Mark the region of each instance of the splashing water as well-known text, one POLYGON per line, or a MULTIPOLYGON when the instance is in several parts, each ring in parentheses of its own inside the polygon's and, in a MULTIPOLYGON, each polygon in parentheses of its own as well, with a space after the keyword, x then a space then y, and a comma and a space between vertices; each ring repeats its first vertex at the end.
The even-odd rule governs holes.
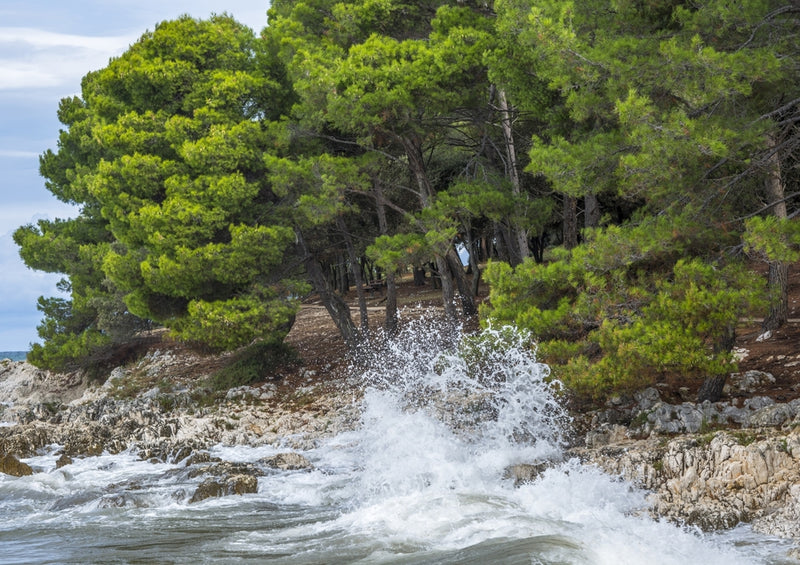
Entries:
MULTIPOLYGON (((410 323, 402 334, 363 360, 359 383, 364 389, 361 425, 303 454, 315 464, 311 472, 272 472, 259 479, 259 494, 210 500, 188 506, 186 499, 193 486, 174 466, 139 463, 129 454, 77 461, 71 471, 55 470, 55 455, 44 455, 29 462, 48 471, 16 480, 0 479, 0 512, 11 517, 0 528, 0 564, 15 562, 14 555, 24 555, 21 541, 37 540, 38 563, 124 562, 237 563, 247 559, 273 563, 526 564, 771 564, 784 563, 785 543, 753 537, 750 532, 720 536, 704 535, 647 517, 645 493, 592 467, 565 458, 563 449, 570 419, 558 402, 559 383, 550 381, 547 367, 538 362, 528 337, 510 328, 490 329, 468 338, 428 321, 410 323), (516 487, 509 466, 536 462, 539 475, 516 487), (120 498, 110 484, 138 484, 120 498), (47 541, 56 544, 56 553, 48 554, 47 541)), ((255 462, 276 452, 276 447, 218 447, 213 454, 235 462, 255 462)))

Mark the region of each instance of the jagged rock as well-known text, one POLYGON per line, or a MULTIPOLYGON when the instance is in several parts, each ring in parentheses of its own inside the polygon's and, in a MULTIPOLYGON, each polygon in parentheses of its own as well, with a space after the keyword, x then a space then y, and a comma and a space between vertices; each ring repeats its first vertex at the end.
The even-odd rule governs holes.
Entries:
POLYGON ((56 467, 57 469, 69 465, 73 463, 73 459, 66 454, 62 454, 56 462, 56 467))
POLYGON ((726 387, 726 392, 731 393, 735 392, 743 394, 750 394, 760 387, 769 384, 775 383, 775 378, 771 373, 755 370, 751 370, 741 373, 732 373, 729 377, 726 387))
POLYGON ((0 453, 14 453, 22 457, 26 457, 34 455, 36 451, 53 442, 52 437, 54 429, 51 425, 47 424, 36 423, 0 428, 0 453))
POLYGON ((0 456, 0 473, 18 477, 33 475, 33 470, 29 465, 19 460, 16 456, 7 453, 7 454, 0 456))
POLYGON ((774 404, 757 410, 748 416, 746 424, 750 427, 781 426, 786 422, 792 420, 797 414, 797 409, 795 405, 791 404, 774 404))
POLYGON ((661 401, 660 394, 657 389, 652 386, 634 394, 634 398, 640 411, 644 411, 649 410, 659 402, 661 401))
POLYGON ((657 402, 648 413, 647 418, 651 425, 651 430, 658 433, 662 433, 673 434, 685 432, 694 433, 700 430, 705 420, 703 412, 694 404, 688 402, 678 405, 673 405, 662 402, 657 402))
POLYGON ((200 466, 189 470, 189 477, 192 478, 206 474, 218 477, 224 477, 238 475, 243 475, 260 476, 264 474, 262 470, 256 465, 249 463, 236 463, 225 461, 212 463, 211 465, 200 466))
POLYGON ((714 434, 678 436, 665 444, 656 438, 606 446, 579 452, 582 458, 599 466, 608 472, 622 477, 654 492, 649 499, 655 514, 709 530, 731 527, 741 521, 751 521, 764 533, 800 538, 800 470, 795 454, 800 457, 800 433, 779 434, 766 428, 758 431, 718 432, 714 434))
POLYGON ((235 475, 219 478, 209 478, 203 481, 197 488, 188 503, 195 503, 213 497, 219 497, 233 495, 239 495, 257 492, 258 481, 256 477, 251 475, 235 475))
POLYGON ((515 464, 507 467, 504 474, 504 478, 513 479, 515 487, 535 481, 544 471, 551 467, 551 463, 547 462, 532 464, 515 464))
POLYGON ((297 453, 291 452, 286 453, 281 453, 261 460, 263 464, 272 468, 286 471, 293 470, 310 470, 313 466, 305 457, 297 453))
POLYGON ((616 443, 626 439, 628 432, 628 428, 624 426, 613 424, 603 424, 599 427, 590 431, 586 434, 585 442, 587 447, 598 447, 612 443, 616 443))
POLYGON ((191 454, 186 460, 185 464, 187 467, 203 463, 217 463, 223 461, 217 457, 212 457, 211 454, 206 451, 199 451, 191 454))

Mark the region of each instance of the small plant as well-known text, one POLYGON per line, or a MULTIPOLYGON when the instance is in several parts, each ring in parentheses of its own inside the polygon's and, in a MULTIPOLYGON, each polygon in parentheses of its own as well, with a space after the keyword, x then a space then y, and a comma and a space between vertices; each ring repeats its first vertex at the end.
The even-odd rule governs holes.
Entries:
POLYGON ((645 411, 641 411, 630 421, 630 428, 640 428, 645 426, 648 422, 649 412, 645 411))
POLYGON ((169 412, 173 410, 176 406, 176 401, 174 397, 166 394, 162 394, 157 397, 157 399, 161 412, 169 412))
POLYGON ((736 431, 731 434, 740 446, 747 446, 755 442, 757 438, 755 434, 743 430, 741 431, 736 431))
POLYGON ((259 342, 244 349, 235 356, 230 364, 220 370, 210 377, 209 385, 213 391, 221 391, 236 387, 249 385, 269 378, 276 369, 294 365, 298 360, 298 356, 295 350, 283 343, 265 342, 259 342))
POLYGON ((719 422, 717 414, 712 414, 710 421, 704 417, 701 422, 699 433, 703 434, 707 434, 715 432, 725 428, 723 424, 719 422))
POLYGON ((699 447, 704 447, 708 446, 717 435, 717 431, 708 431, 703 433, 696 438, 696 442, 699 447))

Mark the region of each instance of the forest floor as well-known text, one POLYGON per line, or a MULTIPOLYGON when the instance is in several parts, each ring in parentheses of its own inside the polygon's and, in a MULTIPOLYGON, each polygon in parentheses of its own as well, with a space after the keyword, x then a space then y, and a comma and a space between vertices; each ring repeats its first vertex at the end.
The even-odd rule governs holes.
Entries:
MULTIPOLYGON (((786 402, 800 397, 800 263, 790 268, 789 305, 789 323, 773 333, 768 339, 758 339, 763 333, 760 320, 742 320, 737 328, 736 350, 742 358, 739 364, 739 371, 757 370, 771 373, 775 378, 775 382, 759 388, 746 396, 768 396, 779 402, 786 402)), ((288 391, 297 386, 307 385, 311 381, 337 381, 347 370, 348 362, 344 345, 326 310, 318 301, 310 300, 304 304, 286 341, 298 351, 303 371, 288 371, 281 375, 281 387, 288 391)), ((424 286, 415 286, 411 275, 401 278, 398 288, 398 305, 401 311, 401 318, 415 317, 441 306, 440 291, 433 288, 429 278, 424 286)), ((664 399, 671 402, 694 401, 701 383, 698 379, 675 377, 659 384, 659 389, 664 399)), ((368 303, 371 327, 376 328, 383 324, 385 289, 369 295, 368 303)), ((356 294, 353 289, 347 297, 358 324, 358 307, 356 294)), ((488 288, 481 286, 479 300, 487 300, 488 288)), ((741 404, 746 398, 742 394, 736 401, 741 404)))

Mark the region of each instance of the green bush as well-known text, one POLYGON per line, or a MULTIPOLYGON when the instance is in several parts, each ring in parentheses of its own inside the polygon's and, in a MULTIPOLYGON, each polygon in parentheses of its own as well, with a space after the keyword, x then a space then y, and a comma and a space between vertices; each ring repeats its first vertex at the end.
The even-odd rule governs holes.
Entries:
POLYGON ((209 384, 214 391, 221 391, 240 386, 244 386, 263 381, 271 377, 277 369, 288 367, 297 363, 299 358, 296 351, 288 345, 282 342, 258 342, 243 349, 235 355, 229 364, 211 376, 209 384))
POLYGON ((735 363, 731 354, 737 321, 742 316, 764 306, 764 283, 737 261, 724 262, 689 255, 695 245, 667 223, 657 222, 624 230, 618 227, 592 233, 589 241, 567 254, 559 254, 551 264, 539 265, 530 260, 514 268, 493 262, 486 270, 486 279, 491 285, 490 305, 483 308, 484 323, 496 325, 512 323, 531 332, 538 343, 540 359, 549 364, 554 376, 577 394, 599 398, 647 386, 668 375, 681 375, 700 379, 735 371, 735 363), (677 233, 671 240, 664 231, 667 227, 677 233))

